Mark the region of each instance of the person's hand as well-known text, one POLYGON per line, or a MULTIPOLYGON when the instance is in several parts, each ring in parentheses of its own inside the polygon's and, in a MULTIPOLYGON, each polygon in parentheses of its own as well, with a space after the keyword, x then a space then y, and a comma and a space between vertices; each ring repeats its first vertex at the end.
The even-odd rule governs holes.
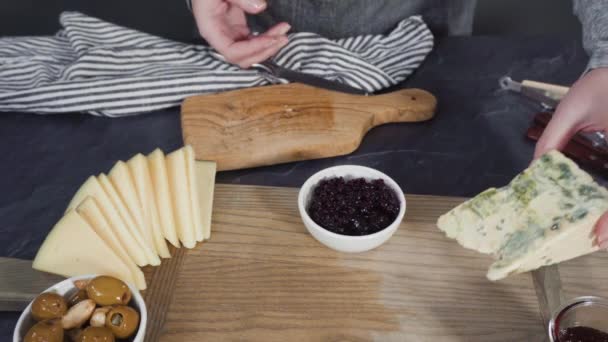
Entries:
POLYGON ((286 34, 290 30, 290 25, 283 22, 274 26, 264 33, 256 36, 252 35, 246 21, 246 13, 257 14, 265 10, 267 4, 265 0, 192 0, 192 10, 201 36, 214 48, 226 58, 226 60, 243 68, 247 68, 256 63, 262 62, 277 53, 288 41, 286 34))
MULTIPOLYGON (((578 131, 608 131, 608 68, 599 68, 591 71, 575 83, 560 103, 546 129, 537 143, 534 157, 537 158, 550 150, 563 148, 578 131)), ((596 222, 596 231, 597 241, 601 248, 608 249, 608 212, 596 222)))

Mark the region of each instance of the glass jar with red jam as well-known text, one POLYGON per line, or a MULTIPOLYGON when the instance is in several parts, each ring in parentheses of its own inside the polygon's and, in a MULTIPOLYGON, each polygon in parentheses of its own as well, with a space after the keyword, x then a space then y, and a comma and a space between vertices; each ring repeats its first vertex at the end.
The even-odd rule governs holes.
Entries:
POLYGON ((554 315, 548 326, 549 335, 552 342, 608 342, 608 301, 597 297, 587 296, 589 297, 579 297, 563 305, 554 315))

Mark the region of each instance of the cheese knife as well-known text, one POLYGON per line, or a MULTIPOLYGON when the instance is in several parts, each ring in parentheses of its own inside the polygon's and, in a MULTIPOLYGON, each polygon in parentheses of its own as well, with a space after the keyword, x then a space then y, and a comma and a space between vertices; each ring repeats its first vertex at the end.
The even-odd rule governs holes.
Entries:
POLYGON ((292 82, 300 83, 319 88, 346 93, 358 95, 371 95, 364 90, 351 86, 347 84, 328 80, 314 75, 293 70, 283 67, 270 60, 263 61, 264 62, 251 66, 259 70, 267 72, 275 77, 292 82))
MULTIPOLYGON (((513 81, 510 77, 506 76, 499 79, 499 84, 502 89, 519 93, 541 104, 545 110, 552 111, 556 108, 564 95, 568 92, 569 88, 567 87, 527 80, 520 82, 513 81)), ((604 152, 608 153, 608 143, 606 139, 606 135, 602 132, 598 131, 596 132, 579 132, 578 134, 585 139, 595 148, 604 152)))
POLYGON ((10 311, 15 312, 23 311, 32 300, 43 291, 57 283, 65 279, 65 277, 60 276, 38 271, 32 268, 32 261, 12 258, 8 258, 0 257, 0 293, 0 312, 10 311))
MULTIPOLYGON (((371 94, 361 89, 351 86, 347 84, 328 80, 318 76, 297 71, 283 67, 269 59, 259 63, 254 63, 251 67, 257 70, 268 73, 279 80, 285 80, 294 83, 299 83, 323 89, 358 95, 371 95, 371 94)), ((210 52, 217 59, 227 62, 224 56, 216 52, 210 52)))

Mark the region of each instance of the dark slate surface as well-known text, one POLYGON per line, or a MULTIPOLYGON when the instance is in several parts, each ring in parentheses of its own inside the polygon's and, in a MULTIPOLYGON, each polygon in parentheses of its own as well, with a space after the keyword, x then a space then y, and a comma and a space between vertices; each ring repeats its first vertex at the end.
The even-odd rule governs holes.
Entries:
MULTIPOLYGON (((437 43, 437 47, 422 67, 404 86, 426 88, 440 99, 436 118, 428 123, 386 125, 372 130, 356 152, 348 156, 222 173, 218 177, 218 182, 299 187, 312 173, 326 167, 342 164, 358 164, 376 168, 393 177, 407 193, 470 196, 490 186, 502 186, 529 163, 533 150, 533 143, 524 138, 524 133, 538 107, 515 95, 498 90, 497 80, 506 73, 516 79, 525 78, 568 85, 580 76, 587 59, 579 41, 547 37, 469 37, 465 38, 447 38, 437 43)), ((0 113, 0 249, 0 255, 31 259, 48 231, 61 215, 73 193, 89 175, 107 171, 117 159, 125 159, 138 152, 148 153, 158 146, 169 151, 181 146, 178 112, 176 108, 131 118, 108 119, 79 114, 44 116, 14 113, 0 113)), ((18 313, 0 313, 0 341, 9 341, 18 313)))

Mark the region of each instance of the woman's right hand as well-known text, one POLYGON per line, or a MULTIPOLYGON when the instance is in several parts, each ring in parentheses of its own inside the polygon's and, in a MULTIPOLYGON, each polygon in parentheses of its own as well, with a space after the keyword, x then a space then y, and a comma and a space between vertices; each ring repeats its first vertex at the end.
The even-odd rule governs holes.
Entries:
POLYGON ((275 55, 288 41, 286 34, 291 29, 290 25, 284 22, 277 24, 264 33, 257 35, 252 35, 246 21, 246 14, 259 14, 267 8, 266 0, 192 0, 192 10, 201 36, 214 48, 230 62, 244 68, 248 68, 253 64, 261 62, 275 55))

